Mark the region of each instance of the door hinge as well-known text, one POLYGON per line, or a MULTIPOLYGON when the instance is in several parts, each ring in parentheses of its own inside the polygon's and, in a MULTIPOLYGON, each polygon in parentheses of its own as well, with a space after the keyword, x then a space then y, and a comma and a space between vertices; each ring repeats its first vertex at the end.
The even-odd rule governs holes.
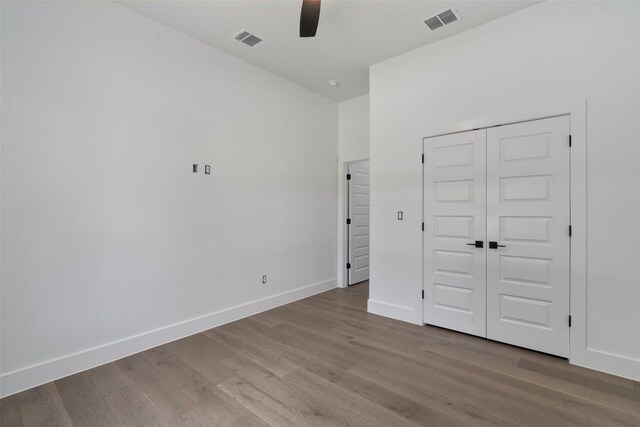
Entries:
POLYGON ((422 290, 422 299, 424 299, 425 295, 424 294, 424 290, 422 290))
POLYGON ((572 325, 572 317, 570 314, 568 317, 568 326, 571 327, 572 325))
POLYGON ((569 229, 569 237, 572 237, 572 227, 570 224, 569 229))
POLYGON ((571 148, 572 144, 572 135, 569 135, 569 145, 571 148))
POLYGON ((422 154, 421 157, 421 163, 425 164, 424 163, 424 154, 422 154))
POLYGON ((421 227, 421 228, 423 232, 425 228, 424 227, 424 223, 423 221, 421 227))
POLYGON ((351 180, 351 175, 349 172, 346 177, 347 180, 351 180))
POLYGON ((351 223, 351 219, 349 218, 346 219, 346 224, 350 225, 351 223))
POLYGON ((346 266, 347 269, 350 269, 351 268, 351 264, 349 263, 347 263, 346 266))

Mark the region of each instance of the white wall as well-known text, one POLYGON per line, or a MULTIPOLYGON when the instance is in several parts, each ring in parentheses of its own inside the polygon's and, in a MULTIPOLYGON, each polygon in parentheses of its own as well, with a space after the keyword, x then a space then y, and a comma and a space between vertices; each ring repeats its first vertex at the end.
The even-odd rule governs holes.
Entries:
POLYGON ((147 348, 294 299, 335 287, 338 104, 149 20, 115 3, 10 3, 2 1, 2 209, 1 366, 3 395, 147 348), (192 174, 191 163, 212 164, 212 175, 192 174), (268 274, 268 285, 261 285, 261 274, 268 274))
POLYGON ((345 270, 346 258, 346 235, 347 231, 345 222, 346 218, 346 163, 353 161, 369 159, 369 94, 338 103, 339 120, 338 131, 339 138, 338 159, 338 222, 337 249, 337 280, 338 286, 347 287, 345 270))
POLYGON ((339 159, 344 162, 368 159, 370 150, 369 149, 370 142, 369 119, 369 95, 365 95, 342 102, 338 104, 339 118, 338 133, 339 131, 339 159))
POLYGON ((640 38, 640 2, 545 2, 445 40, 371 66, 371 126, 372 214, 370 311, 418 323, 422 323, 421 242, 421 139, 428 130, 454 124, 462 130, 476 119, 542 104, 587 98, 587 108, 587 308, 584 348, 573 362, 640 380, 640 206, 640 38), (405 221, 396 221, 395 214, 404 209, 405 221))

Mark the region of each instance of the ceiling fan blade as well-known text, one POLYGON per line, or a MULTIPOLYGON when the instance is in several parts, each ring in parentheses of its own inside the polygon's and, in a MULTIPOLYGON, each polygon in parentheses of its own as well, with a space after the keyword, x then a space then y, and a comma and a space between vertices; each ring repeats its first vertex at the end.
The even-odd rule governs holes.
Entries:
POLYGON ((319 21, 321 1, 319 0, 303 0, 302 4, 300 24, 300 37, 315 37, 319 21))

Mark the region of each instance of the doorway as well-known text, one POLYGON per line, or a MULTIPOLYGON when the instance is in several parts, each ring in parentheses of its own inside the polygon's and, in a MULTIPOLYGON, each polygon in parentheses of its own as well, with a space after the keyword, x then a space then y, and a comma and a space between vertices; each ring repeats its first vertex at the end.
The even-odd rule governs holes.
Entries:
POLYGON ((369 280, 369 250, 370 228, 370 160, 348 162, 346 173, 346 210, 347 214, 346 223, 346 282, 349 287, 369 280))
POLYGON ((564 357, 569 355, 571 242, 570 193, 570 116, 555 117, 440 136, 424 139, 424 209, 425 215, 424 252, 424 323, 443 327, 564 357))

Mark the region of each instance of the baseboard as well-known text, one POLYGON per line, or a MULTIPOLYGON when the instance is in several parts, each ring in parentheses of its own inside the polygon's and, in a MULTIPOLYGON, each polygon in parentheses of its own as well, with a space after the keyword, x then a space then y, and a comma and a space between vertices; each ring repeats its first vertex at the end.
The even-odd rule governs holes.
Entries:
POLYGON ((576 355, 571 354, 570 363, 580 366, 604 372, 636 381, 640 381, 640 360, 636 358, 632 358, 592 348, 588 348, 576 355))
POLYGON ((421 316, 419 316, 415 309, 409 307, 396 305, 382 302, 377 300, 369 299, 368 302, 368 307, 367 311, 370 313, 379 315, 415 324, 422 325, 422 321, 421 316))
POLYGON ((34 365, 16 370, 0 375, 0 397, 4 397, 77 373, 111 362, 169 342, 173 341, 231 322, 289 303, 336 288, 336 279, 331 279, 279 294, 250 302, 137 335, 34 365))

